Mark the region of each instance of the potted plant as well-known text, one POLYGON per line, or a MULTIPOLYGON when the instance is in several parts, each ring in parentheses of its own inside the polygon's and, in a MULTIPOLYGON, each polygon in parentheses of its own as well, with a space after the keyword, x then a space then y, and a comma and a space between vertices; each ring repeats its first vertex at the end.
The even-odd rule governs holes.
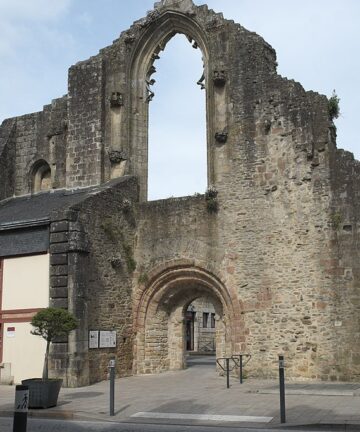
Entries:
POLYGON ((37 312, 32 319, 31 324, 35 329, 30 332, 34 335, 43 337, 46 341, 46 348, 42 378, 35 378, 23 380, 21 384, 29 386, 29 408, 46 408, 56 406, 58 396, 62 383, 62 379, 49 379, 48 375, 49 365, 49 355, 50 345, 54 339, 64 337, 77 327, 77 322, 73 315, 63 309, 48 307, 37 312))

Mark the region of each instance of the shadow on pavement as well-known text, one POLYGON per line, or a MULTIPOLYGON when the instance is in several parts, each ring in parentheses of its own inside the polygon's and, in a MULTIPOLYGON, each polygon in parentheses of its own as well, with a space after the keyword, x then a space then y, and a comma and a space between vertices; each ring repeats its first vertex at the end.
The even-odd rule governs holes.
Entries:
MULTIPOLYGON (((328 409, 330 410, 321 409, 311 406, 309 401, 309 405, 299 405, 292 407, 286 409, 286 423, 280 426, 287 429, 302 430, 306 430, 321 429, 329 431, 337 431, 360 430, 360 425, 356 424, 360 419, 360 413, 354 421, 352 425, 348 415, 334 412, 334 410, 328 409)), ((275 411, 270 414, 273 418, 270 424, 273 427, 280 424, 280 415, 279 411, 275 411)))
POLYGON ((87 392, 77 392, 69 394, 62 395, 62 398, 65 399, 79 399, 90 398, 104 395, 104 393, 102 392, 96 392, 91 391, 87 392))
POLYGON ((210 406, 208 405, 196 403, 196 400, 191 399, 187 400, 177 400, 163 404, 151 410, 151 412, 171 413, 186 414, 190 413, 197 414, 202 414, 207 412, 207 410, 210 406))

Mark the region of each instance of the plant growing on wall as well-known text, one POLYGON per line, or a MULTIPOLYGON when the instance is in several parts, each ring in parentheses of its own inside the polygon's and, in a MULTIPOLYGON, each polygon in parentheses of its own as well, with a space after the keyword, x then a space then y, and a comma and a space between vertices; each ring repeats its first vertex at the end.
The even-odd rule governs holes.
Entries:
POLYGON ((46 349, 42 380, 48 380, 48 366, 50 345, 56 337, 57 338, 67 336, 71 331, 77 328, 77 322, 73 315, 63 309, 47 307, 49 308, 41 310, 35 314, 31 321, 31 325, 35 328, 30 332, 34 335, 43 337, 46 341, 46 349))
POLYGON ((213 186, 209 186, 205 193, 205 197, 207 208, 207 210, 211 213, 216 213, 218 210, 218 206, 217 197, 218 193, 217 189, 213 186))
POLYGON ((335 230, 338 230, 341 224, 343 219, 341 214, 337 212, 331 216, 331 221, 333 226, 335 230))
POLYGON ((340 114, 340 107, 339 105, 340 99, 337 95, 334 89, 332 95, 329 99, 328 102, 328 108, 330 120, 333 121, 333 120, 338 118, 340 114))

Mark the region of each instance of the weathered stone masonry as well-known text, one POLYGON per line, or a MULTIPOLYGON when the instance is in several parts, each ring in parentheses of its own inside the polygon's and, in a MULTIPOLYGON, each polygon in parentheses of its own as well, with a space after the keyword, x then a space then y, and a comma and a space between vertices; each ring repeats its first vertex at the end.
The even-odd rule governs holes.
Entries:
POLYGON ((51 188, 56 189, 91 188, 83 199, 51 214, 50 243, 51 262, 50 295, 53 305, 69 308, 79 318, 81 326, 68 341, 58 341, 53 352, 52 374, 65 377, 67 385, 76 386, 104 379, 109 358, 116 356, 119 374, 145 373, 180 368, 184 365, 184 314, 188 305, 197 297, 206 296, 212 298, 217 316, 217 355, 244 351, 252 353, 249 374, 268 377, 275 375, 277 354, 282 353, 287 357, 287 377, 304 379, 357 380, 360 373, 360 334, 359 203, 360 166, 350 153, 336 149, 336 133, 329 115, 327 98, 314 92, 305 92, 300 84, 283 78, 276 73, 276 53, 262 38, 203 6, 196 7, 190 0, 164 0, 99 54, 70 68, 68 94, 46 106, 42 112, 5 120, 0 130, 0 196, 2 200, 31 193, 33 166, 39 160, 47 161, 51 169, 51 188), (216 187, 217 211, 210 211, 204 196, 147 202, 147 154, 149 82, 156 59, 172 36, 182 32, 196 42, 203 55, 207 113, 208 157, 208 184, 216 187), (88 350, 88 330, 96 328, 115 329, 118 335, 117 349, 88 350))

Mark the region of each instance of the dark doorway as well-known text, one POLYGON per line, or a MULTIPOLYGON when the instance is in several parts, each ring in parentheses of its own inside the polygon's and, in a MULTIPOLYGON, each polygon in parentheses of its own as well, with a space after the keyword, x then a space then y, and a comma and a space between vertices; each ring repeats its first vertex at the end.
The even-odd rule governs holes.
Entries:
POLYGON ((194 349, 194 330, 195 312, 190 311, 186 311, 186 350, 189 351, 193 351, 194 349))

